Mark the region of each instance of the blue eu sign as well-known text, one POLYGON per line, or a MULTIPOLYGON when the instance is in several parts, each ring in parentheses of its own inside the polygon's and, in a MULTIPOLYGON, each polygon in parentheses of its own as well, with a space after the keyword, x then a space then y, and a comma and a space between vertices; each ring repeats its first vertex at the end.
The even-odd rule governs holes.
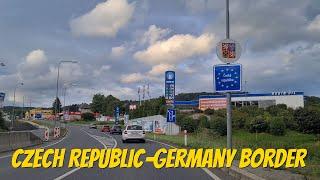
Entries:
POLYGON ((213 71, 214 79, 214 83, 215 91, 218 92, 236 92, 241 91, 241 84, 242 68, 240 64, 227 64, 225 65, 218 65, 214 66, 213 71))
POLYGON ((167 112, 167 122, 174 122, 172 123, 176 122, 176 111, 173 109, 168 109, 167 112))

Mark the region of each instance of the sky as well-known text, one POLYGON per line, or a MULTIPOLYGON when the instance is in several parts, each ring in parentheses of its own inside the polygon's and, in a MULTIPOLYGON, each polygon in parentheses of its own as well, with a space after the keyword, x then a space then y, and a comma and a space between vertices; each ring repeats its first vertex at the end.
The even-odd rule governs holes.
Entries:
MULTIPOLYGON (((16 95, 17 105, 21 106, 24 96, 27 103, 31 102, 33 106, 51 106, 56 92, 56 82, 59 61, 77 61, 77 64, 64 63, 60 67, 59 96, 63 99, 63 89, 67 86, 66 104, 90 102, 94 93, 111 94, 122 100, 129 99, 138 100, 138 88, 150 83, 150 97, 162 96, 164 92, 164 73, 167 69, 176 71, 176 93, 189 92, 213 92, 213 65, 222 63, 216 56, 216 44, 225 38, 225 1, 220 0, 75 0, 0 0, 0 62, 5 63, 6 67, 0 67, 0 91, 6 93, 5 105, 13 105, 13 91, 17 86, 16 95), (23 86, 17 85, 23 81, 23 86)), ((243 89, 250 92, 263 93, 261 92, 303 91, 307 95, 320 96, 320 0, 230 0, 230 36, 242 45, 242 55, 238 62, 243 66, 243 89)))

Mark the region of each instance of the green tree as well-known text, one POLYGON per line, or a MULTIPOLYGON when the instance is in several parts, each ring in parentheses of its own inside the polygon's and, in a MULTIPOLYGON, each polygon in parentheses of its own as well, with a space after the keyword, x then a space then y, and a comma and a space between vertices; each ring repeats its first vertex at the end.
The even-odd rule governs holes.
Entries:
POLYGON ((105 113, 106 105, 106 99, 104 95, 100 94, 95 94, 93 97, 92 102, 90 107, 91 107, 92 112, 105 113))
POLYGON ((59 98, 56 98, 53 103, 52 106, 53 114, 56 114, 56 110, 57 110, 57 114, 58 113, 62 111, 62 107, 61 102, 59 98))
POLYGON ((5 122, 3 121, 5 121, 3 117, 3 113, 4 112, 0 111, 0 129, 6 129, 5 124, 5 122))

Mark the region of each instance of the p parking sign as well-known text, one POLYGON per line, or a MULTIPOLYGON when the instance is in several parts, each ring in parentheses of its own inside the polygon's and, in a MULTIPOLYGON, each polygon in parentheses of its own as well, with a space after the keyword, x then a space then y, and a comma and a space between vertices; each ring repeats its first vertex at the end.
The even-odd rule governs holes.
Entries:
POLYGON ((172 123, 176 122, 176 111, 173 109, 168 109, 167 112, 167 122, 171 122, 172 123))

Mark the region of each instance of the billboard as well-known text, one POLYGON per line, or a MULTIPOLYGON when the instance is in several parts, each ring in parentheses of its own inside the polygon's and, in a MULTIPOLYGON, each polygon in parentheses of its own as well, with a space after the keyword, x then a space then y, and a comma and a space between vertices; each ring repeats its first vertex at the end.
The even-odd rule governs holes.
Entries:
POLYGON ((175 93, 175 72, 173 71, 166 71, 165 74, 165 94, 166 104, 168 105, 172 105, 174 103, 175 93))
POLYGON ((1 92, 0 93, 0 108, 3 108, 3 104, 5 96, 5 93, 1 92))
POLYGON ((227 104, 227 102, 226 98, 200 98, 199 101, 199 109, 203 111, 207 109, 213 109, 215 110, 222 109, 226 108, 227 104))

